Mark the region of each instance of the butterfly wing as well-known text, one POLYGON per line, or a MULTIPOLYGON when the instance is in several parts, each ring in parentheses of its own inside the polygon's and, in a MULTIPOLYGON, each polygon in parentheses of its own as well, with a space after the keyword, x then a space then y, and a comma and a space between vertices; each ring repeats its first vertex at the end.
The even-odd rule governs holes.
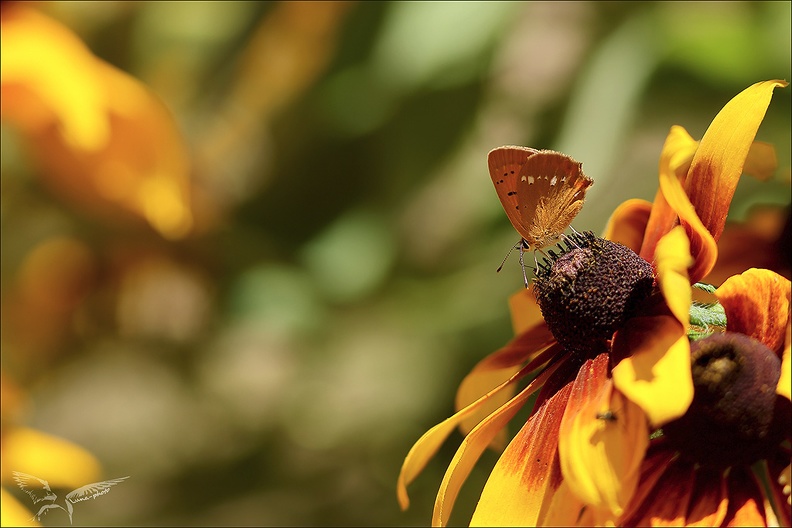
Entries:
POLYGON ((522 235, 532 247, 540 248, 550 243, 561 235, 582 208, 586 191, 594 182, 582 172, 582 164, 563 154, 552 151, 540 151, 528 158, 522 166, 517 179, 517 194, 521 225, 525 226, 526 233, 522 235))
POLYGON ((501 203, 511 223, 521 236, 525 239, 528 232, 528 225, 524 223, 524 217, 521 213, 522 206, 518 198, 518 182, 521 169, 528 159, 539 151, 528 147, 514 146, 503 146, 494 149, 488 153, 488 166, 490 175, 501 203))

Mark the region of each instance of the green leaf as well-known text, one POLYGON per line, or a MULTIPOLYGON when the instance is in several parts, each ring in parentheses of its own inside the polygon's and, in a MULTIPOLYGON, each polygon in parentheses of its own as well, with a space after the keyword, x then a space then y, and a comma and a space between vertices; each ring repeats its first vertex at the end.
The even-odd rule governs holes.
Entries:
POLYGON ((700 282, 698 282, 692 285, 693 287, 704 291, 711 294, 714 294, 717 288, 715 286, 708 284, 700 282))
POLYGON ((689 313, 690 315, 690 326, 687 333, 690 340, 697 340, 708 336, 717 331, 722 331, 726 326, 726 315, 722 306, 718 303, 702 303, 695 301, 691 305, 689 313))

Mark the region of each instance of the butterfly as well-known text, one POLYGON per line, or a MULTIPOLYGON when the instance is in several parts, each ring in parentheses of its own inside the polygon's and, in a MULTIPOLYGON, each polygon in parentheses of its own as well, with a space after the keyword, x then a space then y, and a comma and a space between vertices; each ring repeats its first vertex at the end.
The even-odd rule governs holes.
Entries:
MULTIPOLYGON (((582 172, 582 164, 559 152, 519 146, 503 146, 491 150, 488 155, 489 172, 498 196, 510 222, 522 238, 515 248, 519 247, 521 263, 523 252, 528 249, 540 250, 560 237, 583 206, 586 191, 594 182, 582 172)), ((528 285, 523 266, 524 279, 528 285)))

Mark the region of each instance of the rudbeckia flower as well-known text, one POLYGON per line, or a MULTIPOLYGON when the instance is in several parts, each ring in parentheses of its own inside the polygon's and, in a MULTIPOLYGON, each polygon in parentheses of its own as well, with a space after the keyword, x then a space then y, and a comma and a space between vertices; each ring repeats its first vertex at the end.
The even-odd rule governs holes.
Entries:
POLYGON ((660 188, 654 203, 633 199, 616 208, 602 240, 589 233, 573 235, 537 269, 535 283, 509 300, 517 336, 507 345, 481 361, 459 385, 456 414, 424 433, 406 457, 396 488, 402 508, 409 506, 406 486, 413 481, 449 434, 459 426, 466 436, 447 470, 435 503, 432 525, 447 525, 458 491, 486 447, 502 448, 506 441, 506 425, 530 398, 537 397, 528 420, 502 453, 481 494, 470 525, 746 524, 788 522, 789 470, 789 281, 767 270, 752 270, 726 281, 719 289, 700 286, 715 295, 720 303, 694 304, 691 286, 706 278, 717 262, 717 246, 738 179, 743 172, 768 169, 774 163, 770 147, 753 141, 776 87, 787 85, 782 80, 756 83, 732 99, 715 118, 700 142, 695 141, 680 127, 672 127, 660 158, 660 188), (751 467, 764 466, 766 486, 759 486, 751 467), (530 381, 517 393, 517 383, 531 376, 530 381))

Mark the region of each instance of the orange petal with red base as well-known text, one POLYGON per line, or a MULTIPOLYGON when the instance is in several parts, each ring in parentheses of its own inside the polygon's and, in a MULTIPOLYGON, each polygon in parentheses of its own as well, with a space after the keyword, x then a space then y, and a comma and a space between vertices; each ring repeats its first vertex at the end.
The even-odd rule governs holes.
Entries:
POLYGON ((748 468, 734 467, 728 477, 728 510, 722 526, 743 526, 747 527, 768 526, 768 521, 765 514, 764 495, 754 479, 748 468))
POLYGON ((784 344, 790 312, 790 289, 792 285, 789 280, 769 270, 752 268, 739 275, 731 277, 714 293, 726 311, 727 330, 745 334, 761 342, 773 351, 780 352, 784 344))
POLYGON ((541 524, 554 494, 561 484, 561 474, 558 458, 557 442, 561 420, 571 392, 571 384, 568 384, 541 405, 510 443, 494 467, 485 486, 471 521, 471 526, 534 526, 541 524))
POLYGON ((686 526, 720 526, 726 515, 728 506, 726 481, 723 472, 710 472, 700 469, 696 474, 689 511, 687 515, 686 526))
POLYGON ((623 521, 623 525, 642 526, 684 526, 686 521, 688 508, 690 504, 693 489, 695 470, 692 464, 681 463, 678 461, 669 465, 645 499, 633 518, 623 521))

